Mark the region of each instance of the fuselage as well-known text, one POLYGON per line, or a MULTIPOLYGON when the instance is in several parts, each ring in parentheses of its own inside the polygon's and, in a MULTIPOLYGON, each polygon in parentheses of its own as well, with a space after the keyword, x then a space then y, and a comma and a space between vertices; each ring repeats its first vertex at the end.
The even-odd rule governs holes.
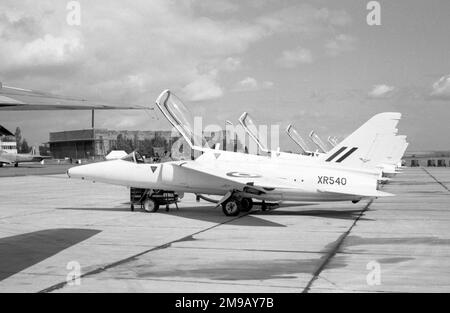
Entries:
POLYGON ((197 193, 216 195, 225 195, 229 190, 242 189, 242 185, 249 185, 256 184, 267 187, 263 193, 247 192, 241 192, 243 196, 272 201, 303 201, 307 202, 324 201, 359 200, 360 196, 351 195, 355 188, 377 189, 377 173, 338 168, 330 166, 319 166, 314 162, 303 164, 289 160, 273 160, 269 158, 240 154, 241 159, 234 157, 227 157, 221 154, 218 158, 212 153, 205 154, 194 161, 179 161, 156 164, 143 164, 120 160, 102 162, 71 168, 67 173, 71 177, 137 188, 170 190, 178 192, 197 193), (192 170, 192 167, 202 167, 203 171, 192 170), (330 188, 337 192, 329 192, 330 188), (275 184, 277 188, 270 188, 275 184))
POLYGON ((27 162, 38 162, 43 161, 44 157, 31 154, 13 153, 5 152, 1 151, 0 154, 0 162, 3 163, 10 163, 8 164, 27 162))

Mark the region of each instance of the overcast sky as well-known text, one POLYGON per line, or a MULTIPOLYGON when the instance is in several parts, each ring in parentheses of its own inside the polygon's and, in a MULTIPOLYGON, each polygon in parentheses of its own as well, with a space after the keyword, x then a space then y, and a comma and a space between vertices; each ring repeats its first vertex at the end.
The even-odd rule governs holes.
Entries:
MULTIPOLYGON (((162 89, 171 89, 185 101, 196 115, 202 115, 207 123, 222 123, 227 119, 235 122, 243 111, 250 112, 258 123, 279 124, 281 129, 293 122, 304 136, 314 129, 324 138, 330 135, 345 136, 373 115, 385 111, 403 112, 403 119, 399 125, 400 133, 408 135, 411 150, 450 149, 450 17, 450 0, 416 1, 381 1, 381 26, 367 26, 367 2, 362 0, 318 1, 259 0, 239 1, 226 0, 142 1, 81 1, 81 26, 67 25, 67 2, 59 0, 22 1, 2 0, 0 4, 0 80, 6 85, 35 89, 108 102, 152 105, 162 89)), ((90 112, 1 112, 0 124, 12 130, 19 125, 25 137, 35 145, 48 140, 48 132, 90 127, 90 112)), ((134 130, 168 129, 169 125, 157 111, 151 113, 102 111, 96 113, 97 127, 134 130)), ((282 133, 281 146, 285 149, 292 149, 288 139, 282 133)))

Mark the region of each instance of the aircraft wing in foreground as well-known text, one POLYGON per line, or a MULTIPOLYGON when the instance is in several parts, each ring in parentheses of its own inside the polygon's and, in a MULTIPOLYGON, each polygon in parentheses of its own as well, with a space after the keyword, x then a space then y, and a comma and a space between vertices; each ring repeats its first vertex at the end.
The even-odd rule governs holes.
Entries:
POLYGON ((7 86, 0 84, 0 110, 9 111, 34 110, 104 110, 111 110, 146 109, 142 106, 131 106, 107 104, 69 97, 61 96, 33 90, 7 86))

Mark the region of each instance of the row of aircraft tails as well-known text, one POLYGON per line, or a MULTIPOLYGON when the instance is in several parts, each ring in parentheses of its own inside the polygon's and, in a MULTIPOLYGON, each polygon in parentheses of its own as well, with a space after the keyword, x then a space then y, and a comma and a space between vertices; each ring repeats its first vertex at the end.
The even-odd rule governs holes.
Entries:
POLYGON ((264 210, 267 203, 302 203, 330 201, 350 201, 355 203, 361 200, 393 195, 382 191, 380 185, 399 172, 401 159, 407 147, 406 136, 398 135, 397 126, 401 117, 401 113, 387 112, 375 115, 341 142, 329 137, 330 149, 314 132, 310 136, 320 151, 309 152, 292 124, 287 129, 288 136, 301 148, 302 154, 273 151, 269 151, 263 144, 249 115, 245 112, 238 120, 250 136, 266 154, 260 155, 214 149, 207 147, 205 138, 197 138, 192 127, 193 119, 183 102, 169 90, 164 90, 157 99, 156 104, 166 118, 181 134, 193 150, 200 152, 200 156, 193 160, 170 161, 163 163, 146 164, 138 152, 134 152, 124 158, 74 167, 67 171, 69 177, 120 185, 142 190, 140 201, 146 211, 157 211, 160 205, 165 204, 163 195, 169 195, 171 199, 181 199, 185 193, 192 193, 203 199, 214 202, 221 207, 225 215, 234 216, 243 211, 249 211, 255 203, 261 203, 264 210), (215 201, 211 196, 220 196, 215 201))

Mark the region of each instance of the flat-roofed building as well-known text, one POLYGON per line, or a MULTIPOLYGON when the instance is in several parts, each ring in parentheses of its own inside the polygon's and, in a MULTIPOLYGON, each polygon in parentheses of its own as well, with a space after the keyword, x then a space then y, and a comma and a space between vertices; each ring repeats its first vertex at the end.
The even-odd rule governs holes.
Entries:
POLYGON ((108 154, 111 150, 124 150, 129 153, 137 147, 147 144, 147 149, 150 145, 156 150, 160 151, 169 149, 174 141, 180 137, 173 135, 172 131, 135 131, 119 130, 97 129, 84 129, 78 130, 55 132, 51 132, 49 136, 49 146, 52 157, 60 159, 65 158, 81 159, 96 158, 102 158, 108 154))
POLYGON ((410 167, 417 167, 421 166, 426 167, 450 167, 450 151, 419 151, 417 152, 410 152, 405 155, 403 159, 404 165, 410 167))

